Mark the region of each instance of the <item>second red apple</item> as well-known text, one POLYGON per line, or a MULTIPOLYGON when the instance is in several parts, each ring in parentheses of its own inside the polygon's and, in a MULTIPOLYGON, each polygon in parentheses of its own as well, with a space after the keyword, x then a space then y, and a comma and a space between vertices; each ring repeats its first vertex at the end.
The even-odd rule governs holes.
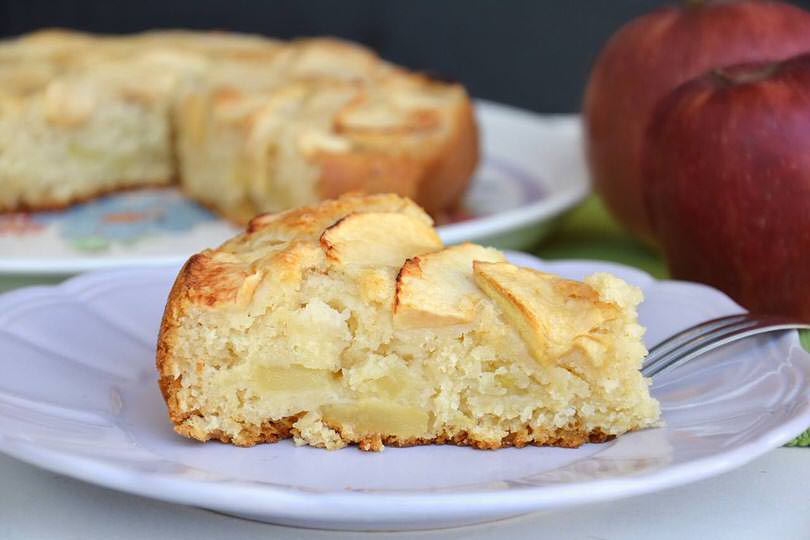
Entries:
POLYGON ((753 311, 790 315, 810 320, 810 54, 776 64, 766 63, 742 65, 716 70, 677 89, 660 103, 650 125, 643 153, 643 169, 646 179, 646 197, 649 214, 673 277, 713 284, 753 311))
POLYGON ((643 201, 644 178, 641 172, 641 153, 645 130, 656 103, 679 85, 714 67, 749 61, 781 60, 810 50, 810 12, 784 2, 748 0, 737 1, 687 0, 664 7, 633 20, 618 31, 607 43, 597 59, 587 86, 583 108, 590 167, 595 187, 609 208, 622 224, 641 237, 653 240, 643 201))

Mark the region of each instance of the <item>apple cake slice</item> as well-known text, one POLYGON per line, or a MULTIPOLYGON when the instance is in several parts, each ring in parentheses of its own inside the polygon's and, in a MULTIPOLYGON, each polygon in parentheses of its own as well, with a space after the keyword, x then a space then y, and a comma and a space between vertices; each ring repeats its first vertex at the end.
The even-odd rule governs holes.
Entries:
POLYGON ((314 206, 254 218, 245 232, 217 248, 194 255, 181 270, 168 299, 156 351, 161 389, 177 433, 203 441, 213 439, 245 446, 293 437, 297 443, 332 449, 355 443, 365 450, 421 444, 449 443, 490 449, 531 444, 572 447, 658 424, 659 408, 639 370, 645 351, 635 309, 642 298, 640 290, 609 274, 596 274, 579 282, 509 263, 500 251, 468 243, 444 248, 426 212, 405 197, 388 195, 346 196, 314 206))

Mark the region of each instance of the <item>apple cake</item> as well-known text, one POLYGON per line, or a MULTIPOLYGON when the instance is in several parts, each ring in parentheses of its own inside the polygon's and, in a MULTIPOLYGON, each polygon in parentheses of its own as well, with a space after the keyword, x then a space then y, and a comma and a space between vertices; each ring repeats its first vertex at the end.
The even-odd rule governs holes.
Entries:
POLYGON ((448 443, 488 449, 531 444, 575 447, 589 441, 602 442, 625 432, 658 425, 659 407, 639 370, 645 351, 636 312, 641 290, 603 272, 579 282, 509 263, 500 251, 470 243, 444 247, 427 213, 409 199, 392 194, 367 195, 348 195, 313 206, 255 217, 244 233, 218 247, 192 256, 179 273, 167 301, 157 348, 159 382, 175 432, 202 441, 213 439, 245 446, 293 437, 296 443, 332 449, 355 443, 363 450, 381 450, 385 444, 399 446, 448 443))
POLYGON ((462 85, 441 82, 387 63, 365 47, 334 39, 313 38, 282 42, 251 35, 176 31, 159 31, 127 36, 99 36, 51 29, 0 42, 0 211, 57 208, 110 191, 139 186, 167 185, 176 181, 186 194, 234 221, 246 224, 254 215, 307 205, 351 191, 394 192, 413 198, 438 218, 457 207, 478 159, 477 131, 471 103, 462 85))

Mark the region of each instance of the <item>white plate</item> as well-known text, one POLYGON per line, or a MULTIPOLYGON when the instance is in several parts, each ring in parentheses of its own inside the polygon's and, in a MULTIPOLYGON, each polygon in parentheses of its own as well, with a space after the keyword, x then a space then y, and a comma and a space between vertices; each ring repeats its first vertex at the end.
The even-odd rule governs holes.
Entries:
MULTIPOLYGON (((206 247, 218 244, 237 233, 238 229, 182 196, 177 190, 171 188, 132 191, 108 196, 63 211, 0 215, 0 273, 63 274, 111 267, 177 264, 206 247)), ((578 115, 544 116, 480 100, 476 109, 481 128, 483 157, 463 206, 469 219, 440 227, 439 232, 447 244, 468 240, 506 248, 527 247, 547 232, 549 220, 574 205, 588 193, 588 177, 582 154, 581 131, 578 115)))
MULTIPOLYGON (((810 357, 799 345, 795 334, 751 340, 696 361, 657 381, 652 393, 661 401, 667 427, 628 434, 612 442, 573 449, 531 448, 485 451, 447 446, 389 448, 377 455, 352 448, 331 452, 309 447, 295 447, 290 441, 244 449, 218 443, 201 444, 179 437, 171 430, 156 382, 153 351, 162 308, 176 268, 153 268, 101 272, 78 277, 60 286, 23 289, 0 297, 0 450, 28 463, 114 489, 277 523, 321 528, 400 529, 439 527, 483 522, 537 510, 545 510, 647 493, 708 477, 741 465, 792 438, 810 425, 810 357)), ((590 262, 541 262, 527 255, 513 254, 512 260, 578 278, 595 271, 609 270, 642 287, 647 297, 639 312, 651 343, 700 320, 741 310, 721 292, 701 285, 652 279, 642 272, 614 264, 590 262)))

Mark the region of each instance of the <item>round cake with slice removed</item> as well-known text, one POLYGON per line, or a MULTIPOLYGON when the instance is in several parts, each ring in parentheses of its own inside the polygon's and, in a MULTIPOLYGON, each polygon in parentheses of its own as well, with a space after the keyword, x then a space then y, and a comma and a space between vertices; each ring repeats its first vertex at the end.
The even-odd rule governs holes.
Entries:
POLYGON ((283 211, 360 190, 367 193, 394 192, 415 199, 438 219, 447 220, 457 211, 478 161, 478 132, 471 101, 463 86, 434 79, 387 62, 362 45, 331 38, 305 38, 284 42, 256 36, 221 32, 158 31, 122 36, 92 35, 62 30, 48 30, 0 41, 0 212, 58 208, 120 189, 178 184, 185 194, 232 221, 243 224, 259 213, 283 211))
POLYGON ((626 432, 658 425, 660 410, 639 370, 645 351, 636 312, 642 291, 609 274, 596 274, 579 282, 509 263, 500 251, 468 243, 445 248, 433 228, 431 218, 407 197, 384 195, 346 196, 314 206, 254 218, 246 232, 217 248, 194 255, 181 270, 168 299, 158 341, 157 358, 161 389, 177 433, 203 441, 213 439, 245 446, 293 437, 296 443, 332 449, 356 443, 363 450, 380 450, 385 446, 450 443, 488 449, 532 444, 571 447, 603 441, 626 432))

